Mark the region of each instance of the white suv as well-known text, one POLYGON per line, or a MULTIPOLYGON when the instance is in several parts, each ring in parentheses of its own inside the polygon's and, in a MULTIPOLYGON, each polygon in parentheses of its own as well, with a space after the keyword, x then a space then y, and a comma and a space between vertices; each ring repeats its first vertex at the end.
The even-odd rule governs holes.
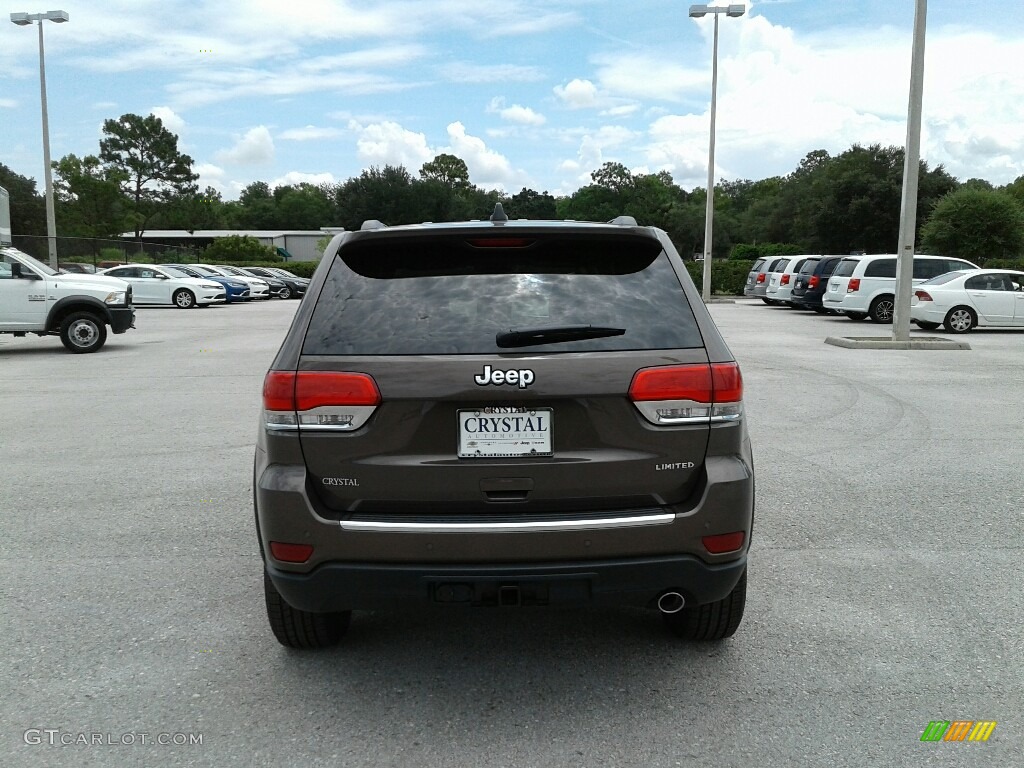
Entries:
MULTIPOLYGON (((896 254, 851 256, 842 260, 830 278, 823 299, 823 307, 859 321, 869 317, 877 323, 892 323, 894 310, 897 261, 896 254)), ((913 283, 916 284, 948 272, 969 269, 977 269, 976 265, 963 260, 937 256, 915 256, 913 260, 913 283)))

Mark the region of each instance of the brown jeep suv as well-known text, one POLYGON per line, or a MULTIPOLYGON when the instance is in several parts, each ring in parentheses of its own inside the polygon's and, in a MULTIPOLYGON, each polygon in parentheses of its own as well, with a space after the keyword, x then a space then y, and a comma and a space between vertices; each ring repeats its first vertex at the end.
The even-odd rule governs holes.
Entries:
POLYGON ((559 221, 508 221, 498 206, 491 220, 389 227, 373 221, 333 239, 265 379, 254 471, 254 498, 269 622, 280 643, 299 649, 332 645, 346 632, 353 610, 397 609, 412 602, 470 606, 636 605, 660 610, 676 635, 712 641, 733 635, 743 615, 754 500, 753 460, 743 412, 741 373, 666 233, 622 216, 606 224, 559 221))

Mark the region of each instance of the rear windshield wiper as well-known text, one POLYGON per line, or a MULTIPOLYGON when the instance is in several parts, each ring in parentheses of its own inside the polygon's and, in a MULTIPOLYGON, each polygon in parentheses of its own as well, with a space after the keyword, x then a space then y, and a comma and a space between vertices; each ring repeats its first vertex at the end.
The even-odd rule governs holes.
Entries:
POLYGON ((540 344, 544 344, 624 335, 627 329, 587 325, 561 325, 559 326, 541 326, 522 328, 514 328, 496 334, 496 345, 501 348, 519 347, 540 344))

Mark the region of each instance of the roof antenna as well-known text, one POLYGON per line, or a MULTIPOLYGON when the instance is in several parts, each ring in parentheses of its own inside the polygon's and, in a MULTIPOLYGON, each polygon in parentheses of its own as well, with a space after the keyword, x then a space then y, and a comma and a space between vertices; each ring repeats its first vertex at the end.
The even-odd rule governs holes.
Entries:
POLYGON ((496 224, 503 224, 508 221, 508 216, 504 211, 501 203, 497 202, 490 218, 490 221, 496 224))

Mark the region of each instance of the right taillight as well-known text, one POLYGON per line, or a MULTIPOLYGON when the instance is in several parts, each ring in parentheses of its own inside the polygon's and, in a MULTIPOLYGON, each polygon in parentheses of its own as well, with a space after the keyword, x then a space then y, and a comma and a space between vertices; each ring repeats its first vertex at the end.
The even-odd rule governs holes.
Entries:
POLYGON ((817 275, 813 275, 809 278, 807 288, 809 289, 813 289, 817 287, 819 283, 819 278, 817 275))
POLYGON ((756 282, 759 284, 764 283, 766 278, 766 274, 765 273, 762 273, 758 274, 756 282))
POLYGON ((791 278, 791 274, 783 274, 780 279, 780 285, 784 286, 789 284, 791 278))
POLYGON ((700 364, 647 368, 636 371, 629 389, 629 396, 643 416, 651 423, 659 425, 672 425, 736 421, 742 416, 742 379, 738 365, 734 362, 724 363, 700 364))
POLYGON ((315 371, 269 371, 265 378, 263 391, 264 419, 267 429, 279 431, 313 430, 322 431, 351 431, 359 428, 368 420, 382 399, 373 377, 363 373, 315 371))
POLYGON ((926 291, 922 290, 916 290, 914 296, 920 301, 933 301, 932 297, 926 291))
POLYGON ((847 292, 850 293, 857 292, 860 286, 860 282, 861 282, 859 278, 851 278, 848 283, 847 292))

